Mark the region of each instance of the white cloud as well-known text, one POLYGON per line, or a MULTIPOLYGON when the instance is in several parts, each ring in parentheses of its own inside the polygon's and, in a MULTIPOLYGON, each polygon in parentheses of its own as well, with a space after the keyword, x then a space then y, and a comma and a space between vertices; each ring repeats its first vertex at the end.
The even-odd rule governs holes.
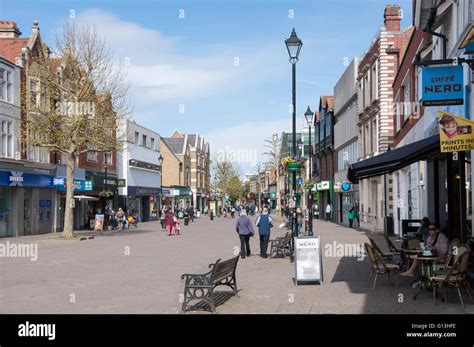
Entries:
POLYGON ((233 60, 225 55, 218 58, 201 59, 176 53, 177 45, 184 39, 177 37, 166 37, 157 30, 146 28, 136 23, 124 21, 117 17, 101 10, 93 9, 79 14, 76 20, 90 24, 94 23, 99 33, 110 46, 121 62, 127 61, 129 65, 128 72, 128 78, 132 86, 132 91, 135 102, 139 108, 142 101, 146 105, 151 97, 154 101, 174 101, 185 102, 189 100, 208 96, 218 91, 225 85, 229 85, 243 71, 236 69, 233 65, 233 60))
POLYGON ((203 135, 206 141, 210 142, 213 163, 223 156, 223 152, 234 154, 230 159, 239 167, 242 174, 251 171, 257 162, 268 162, 270 158, 262 153, 269 151, 265 146, 264 140, 271 137, 275 133, 281 134, 284 131, 288 131, 291 127, 291 120, 289 116, 287 119, 282 119, 267 121, 248 122, 234 126, 234 127, 217 130, 203 135))

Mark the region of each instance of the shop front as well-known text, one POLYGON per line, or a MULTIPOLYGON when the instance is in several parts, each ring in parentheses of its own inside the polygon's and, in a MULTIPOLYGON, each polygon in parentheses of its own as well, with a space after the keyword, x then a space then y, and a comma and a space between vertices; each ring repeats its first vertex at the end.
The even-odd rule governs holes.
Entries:
POLYGON ((334 207, 333 202, 331 198, 331 181, 323 181, 321 182, 316 184, 317 193, 318 195, 319 209, 321 218, 326 219, 327 219, 326 210, 328 204, 330 204, 333 210, 333 212, 329 218, 332 220, 334 215, 334 207))
POLYGON ((2 163, 2 167, 11 167, 11 171, 0 171, 0 237, 11 237, 49 233, 53 232, 53 225, 55 206, 54 195, 55 197, 55 190, 53 186, 53 170, 39 169, 35 172, 27 172, 23 164, 2 163))
POLYGON ((359 197, 358 186, 357 184, 353 184, 347 181, 338 181, 334 183, 334 217, 336 222, 348 226, 350 226, 348 216, 352 208, 356 212, 358 211, 359 197))
MULTIPOLYGON (((193 205, 192 203, 193 197, 193 193, 192 191, 189 187, 175 186, 174 185, 173 189, 177 190, 178 194, 175 198, 175 202, 178 209, 185 209, 193 205)), ((201 201, 201 197, 200 193, 199 193, 197 201, 197 205, 195 206, 199 211, 202 202, 201 201)))
POLYGON ((132 213, 138 215, 141 222, 145 222, 158 219, 158 211, 159 207, 158 200, 160 193, 160 188, 141 187, 133 186, 127 186, 127 202, 126 206, 127 210, 131 210, 132 213))
POLYGON ((105 210, 117 210, 119 206, 123 208, 123 206, 119 205, 117 190, 118 188, 118 179, 116 174, 106 174, 102 172, 90 171, 86 171, 86 181, 91 181, 93 189, 85 192, 83 197, 79 200, 84 201, 85 206, 85 210, 84 214, 85 224, 91 227, 91 222, 95 217, 96 214, 103 214, 105 210))

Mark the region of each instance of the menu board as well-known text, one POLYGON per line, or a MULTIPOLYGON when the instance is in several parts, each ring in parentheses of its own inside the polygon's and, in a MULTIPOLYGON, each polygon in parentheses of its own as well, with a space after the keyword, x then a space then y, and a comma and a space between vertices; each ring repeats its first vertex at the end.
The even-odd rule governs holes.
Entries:
POLYGON ((295 280, 296 286, 300 281, 315 282, 322 282, 323 280, 322 261, 320 243, 320 239, 318 235, 317 237, 301 237, 295 238, 295 280))
POLYGON ((104 231, 104 215, 102 214, 96 214, 95 217, 94 231, 104 231))

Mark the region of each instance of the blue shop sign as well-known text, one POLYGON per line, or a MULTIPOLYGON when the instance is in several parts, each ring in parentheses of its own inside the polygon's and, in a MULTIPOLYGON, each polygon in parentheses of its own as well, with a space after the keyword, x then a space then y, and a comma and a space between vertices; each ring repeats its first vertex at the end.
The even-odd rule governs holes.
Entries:
POLYGON ((422 106, 428 106, 453 105, 462 105, 464 97, 463 66, 459 65, 459 66, 423 67, 421 72, 422 78, 422 106))
MULTIPOLYGON (((76 179, 74 179, 75 188, 75 192, 80 192, 91 191, 93 190, 93 186, 92 181, 88 180, 76 179)), ((53 185, 59 190, 62 191, 66 191, 67 189, 67 185, 66 178, 60 177, 54 177, 53 181, 53 185)))
POLYGON ((0 171, 0 186, 37 187, 53 187, 53 177, 49 175, 41 174, 27 173, 20 171, 0 171))
POLYGON ((350 182, 343 182, 341 185, 341 190, 344 192, 350 191, 351 190, 351 186, 350 182))

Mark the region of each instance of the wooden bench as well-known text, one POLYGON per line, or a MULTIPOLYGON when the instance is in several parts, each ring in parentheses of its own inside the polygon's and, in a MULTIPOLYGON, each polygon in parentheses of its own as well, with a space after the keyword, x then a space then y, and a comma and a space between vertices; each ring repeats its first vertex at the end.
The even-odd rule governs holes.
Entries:
POLYGON ((203 274, 183 274, 180 279, 185 280, 184 297, 181 311, 185 312, 190 309, 187 307, 192 300, 205 301, 209 306, 212 312, 215 313, 215 294, 214 290, 217 286, 224 285, 228 286, 232 289, 235 296, 238 296, 235 272, 239 258, 239 256, 223 261, 219 259, 214 263, 209 265, 210 271, 203 274))
POLYGON ((278 237, 274 240, 270 240, 270 257, 278 256, 278 255, 282 254, 285 259, 286 253, 291 252, 291 232, 287 232, 284 237, 278 237))

